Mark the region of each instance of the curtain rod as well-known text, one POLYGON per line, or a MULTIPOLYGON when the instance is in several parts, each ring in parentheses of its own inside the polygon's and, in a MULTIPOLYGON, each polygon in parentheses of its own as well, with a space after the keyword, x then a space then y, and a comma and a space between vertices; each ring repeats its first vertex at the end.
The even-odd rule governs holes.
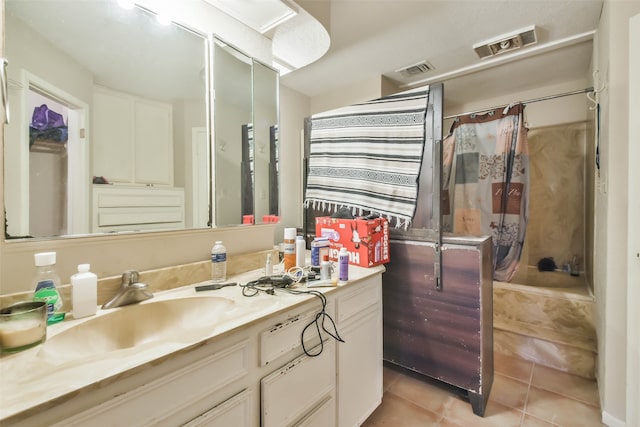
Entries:
MULTIPOLYGON (((582 89, 569 92, 541 97, 528 100, 520 102, 526 105, 526 104, 538 102, 552 99, 580 94, 594 92, 593 86, 588 88, 582 89)), ((503 105, 497 106, 459 114, 447 116, 443 118, 445 120, 455 118, 459 116, 467 115, 477 113, 485 112, 506 107, 513 104, 505 104, 503 105)))

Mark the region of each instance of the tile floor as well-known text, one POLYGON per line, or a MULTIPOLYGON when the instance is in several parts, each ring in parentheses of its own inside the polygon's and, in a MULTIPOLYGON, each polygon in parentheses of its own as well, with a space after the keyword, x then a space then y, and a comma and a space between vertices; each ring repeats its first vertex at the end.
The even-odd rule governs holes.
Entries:
POLYGON ((499 427, 519 426, 526 427, 560 426, 564 427, 577 426, 581 427, 602 426, 597 382, 565 373, 520 359, 495 353, 494 381, 484 418, 474 415, 463 391, 389 365, 384 367, 384 393, 382 403, 364 423, 362 427, 476 427, 492 426, 499 427))

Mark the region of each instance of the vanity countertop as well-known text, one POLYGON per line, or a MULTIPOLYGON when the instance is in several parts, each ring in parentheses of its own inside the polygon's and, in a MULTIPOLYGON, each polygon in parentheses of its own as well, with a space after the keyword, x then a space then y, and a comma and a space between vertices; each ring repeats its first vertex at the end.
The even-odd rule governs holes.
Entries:
MULTIPOLYGON (((104 353, 98 353, 87 356, 80 356, 72 348, 68 353, 56 350, 60 347, 53 344, 57 336, 83 323, 128 307, 105 310, 99 309, 95 316, 74 320, 70 315, 66 321, 47 327, 47 342, 22 352, 0 356, 0 377, 2 381, 0 392, 0 424, 10 420, 17 420, 38 411, 42 411, 64 402, 80 393, 98 389, 103 385, 133 375, 149 366, 157 364, 216 340, 302 304, 315 297, 308 294, 295 295, 278 291, 275 296, 262 292, 254 297, 244 297, 240 286, 226 287, 213 291, 195 292, 196 283, 169 290, 155 293, 154 298, 138 304, 151 304, 165 300, 215 297, 228 299, 232 309, 239 308, 242 314, 215 325, 206 334, 178 340, 155 340, 151 346, 143 344, 104 353)), ((384 266, 365 268, 349 265, 349 283, 331 287, 312 288, 328 295, 374 275, 384 272, 384 266)), ((253 270, 228 278, 227 282, 246 283, 263 275, 263 270, 253 270)), ((304 285, 295 289, 306 290, 304 285)), ((194 323, 198 316, 193 316, 194 323)))

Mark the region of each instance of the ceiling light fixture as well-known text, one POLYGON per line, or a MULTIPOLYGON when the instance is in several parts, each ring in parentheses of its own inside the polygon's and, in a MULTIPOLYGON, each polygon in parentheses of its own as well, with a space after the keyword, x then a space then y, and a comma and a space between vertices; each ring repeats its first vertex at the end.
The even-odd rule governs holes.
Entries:
POLYGON ((289 0, 205 0, 205 1, 246 25, 263 34, 298 14, 298 7, 293 1, 289 0))
POLYGON ((474 45, 473 48, 480 58, 485 58, 508 52, 527 46, 537 43, 537 38, 535 24, 507 34, 505 34, 494 38, 474 45))

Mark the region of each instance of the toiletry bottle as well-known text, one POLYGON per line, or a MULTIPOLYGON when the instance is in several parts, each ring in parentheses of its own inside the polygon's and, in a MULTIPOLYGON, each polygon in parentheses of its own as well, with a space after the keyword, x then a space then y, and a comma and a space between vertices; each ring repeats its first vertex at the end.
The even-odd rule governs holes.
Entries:
POLYGON ((268 255, 267 253, 265 268, 265 276, 272 276, 273 274, 272 254, 270 252, 268 255))
POLYGON ((320 280, 326 280, 331 279, 331 263, 329 260, 328 255, 324 255, 324 257, 321 263, 320 270, 320 280))
POLYGON ((339 252, 338 258, 339 272, 339 283, 346 283, 348 280, 348 268, 349 256, 346 248, 342 247, 339 252))
POLYGON ((284 273, 288 272, 290 269, 296 265, 296 251, 295 246, 296 232, 296 228, 285 228, 284 231, 284 273))
POLYGON ((296 237, 296 266, 303 268, 306 263, 305 256, 306 258, 306 243, 303 236, 300 235, 296 237))
POLYGON ((47 324, 51 324, 56 323, 64 319, 65 313, 61 312, 63 301, 61 296, 57 288, 60 286, 60 279, 55 270, 56 258, 56 252, 46 252, 35 254, 36 275, 34 281, 34 300, 44 300, 47 304, 47 324))
POLYGON ((226 249, 223 245, 221 241, 216 241, 211 251, 211 278, 212 282, 217 283, 222 282, 226 280, 226 249))
POLYGON ((94 273, 90 272, 90 264, 78 264, 78 273, 71 276, 70 281, 72 288, 72 313, 74 318, 79 318, 94 315, 97 309, 97 277, 94 273))

